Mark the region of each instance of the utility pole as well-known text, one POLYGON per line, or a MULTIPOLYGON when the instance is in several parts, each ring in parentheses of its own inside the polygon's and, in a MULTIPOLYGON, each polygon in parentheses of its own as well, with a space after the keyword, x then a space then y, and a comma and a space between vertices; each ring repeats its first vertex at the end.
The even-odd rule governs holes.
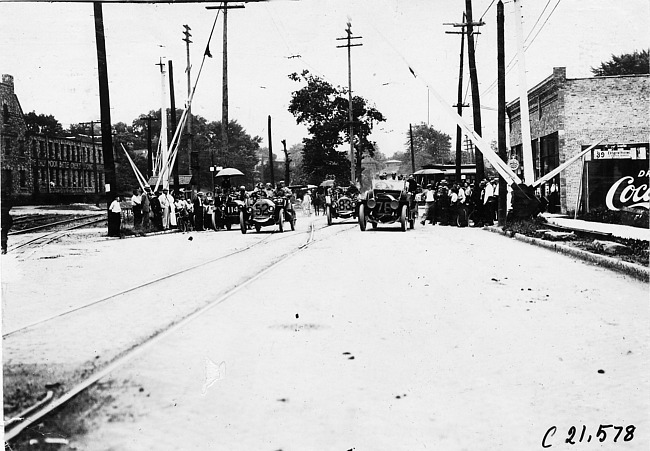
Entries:
POLYGON ((346 32, 348 36, 341 38, 335 38, 338 40, 347 40, 347 45, 337 46, 337 48, 348 48, 348 80, 349 102, 348 114, 349 128, 349 134, 350 146, 349 155, 351 166, 351 184, 356 184, 355 169, 354 147, 353 140, 353 122, 352 101, 351 68, 351 47, 357 46, 361 46, 364 44, 351 44, 351 39, 361 39, 361 36, 352 36, 351 27, 351 23, 348 21, 346 32))
POLYGON ((186 30, 182 33, 186 36, 183 40, 186 44, 187 66, 186 64, 187 84, 187 108, 188 110, 186 132, 188 137, 187 146, 188 175, 196 174, 196 180, 192 180, 193 189, 200 189, 198 177, 199 170, 198 154, 194 155, 193 148, 192 119, 191 110, 191 106, 189 103, 189 99, 191 95, 191 72, 190 49, 190 45, 193 41, 190 40, 191 34, 190 32, 191 28, 187 25, 182 25, 186 30))
MULTIPOLYGON (((461 27, 463 31, 455 32, 446 31, 447 34, 460 34, 461 36, 459 75, 457 102, 457 115, 462 116, 463 112, 463 107, 470 106, 463 103, 463 77, 464 55, 464 40, 466 32, 465 27, 467 26, 466 22, 466 15, 464 12, 461 24, 444 24, 447 25, 452 25, 455 27, 461 27)), ((455 171, 455 178, 457 182, 460 182, 461 176, 462 152, 462 131, 460 125, 457 125, 456 150, 456 155, 455 162, 456 166, 455 171)))
POLYGON ((223 1, 221 6, 206 7, 206 9, 222 9, 224 22, 223 29, 223 61, 222 84, 222 109, 221 136, 222 152, 224 156, 228 148, 228 128, 229 124, 228 111, 228 79, 227 36, 227 11, 230 9, 238 9, 245 8, 245 5, 228 5, 228 1, 223 1))
POLYGON ((165 64, 161 56, 160 62, 156 64, 160 67, 161 77, 161 128, 159 136, 162 155, 161 159, 162 163, 161 171, 158 175, 161 181, 160 184, 162 188, 168 188, 168 176, 169 176, 167 168, 168 150, 167 123, 167 92, 165 64))
POLYGON ((268 119, 268 129, 269 153, 269 157, 270 173, 271 183, 274 187, 275 184, 274 175, 274 168, 272 148, 272 136, 271 117, 269 114, 268 119))
MULTIPOLYGON (((507 161, 506 138, 506 119, 505 70, 505 51, 504 10, 503 2, 499 0, 497 4, 497 52, 498 74, 498 155, 504 162, 507 161)), ((498 212, 498 224, 502 227, 506 225, 507 205, 507 184, 504 178, 500 176, 499 181, 498 212)))
POLYGON ((528 98, 526 76, 526 70, 524 50, 523 28, 522 24, 523 18, 523 8, 521 0, 514 0, 515 12, 515 26, 518 49, 518 64, 519 80, 521 131, 522 141, 522 155, 524 175, 524 181, 530 186, 534 181, 534 164, 532 152, 528 98))
POLYGON ((412 173, 415 173, 415 165, 414 146, 413 139, 412 124, 409 124, 410 140, 411 161, 412 165, 412 173))
POLYGON ((94 12, 96 43, 98 66, 98 76, 100 100, 100 108, 102 139, 102 149, 104 160, 104 166, 107 207, 107 213, 114 194, 117 193, 115 164, 113 150, 113 145, 111 129, 110 103, 108 77, 102 6, 102 2, 93 2, 94 12))
MULTIPOLYGON (((175 102, 175 97, 173 77, 173 65, 172 60, 168 60, 169 77, 170 97, 171 119, 171 133, 172 139, 176 132, 177 124, 175 102)), ((180 187, 178 169, 179 163, 178 154, 174 160, 173 175, 174 185, 176 192, 177 197, 180 187)), ((179 140, 176 144, 178 149, 180 142, 180 136, 179 140)))
POLYGON ((282 139, 281 142, 283 145, 283 149, 285 156, 285 182, 287 186, 290 184, 290 165, 291 159, 290 159, 286 145, 286 140, 282 139))
POLYGON ((153 174, 153 167, 152 144, 151 122, 158 119, 152 116, 148 116, 141 118, 147 121, 147 151, 148 149, 147 156, 147 178, 150 178, 153 174))
MULTIPOLYGON (((477 23, 473 22, 472 11, 472 0, 466 0, 466 24, 468 43, 468 63, 470 72, 470 76, 472 96, 473 118, 474 131, 480 136, 482 136, 482 129, 480 107, 480 98, 476 65, 475 58, 475 47, 473 34, 474 26, 481 26, 485 24, 482 21, 477 23)), ((480 193, 480 182, 485 176, 484 162, 482 152, 475 152, 476 174, 474 192, 480 193)))

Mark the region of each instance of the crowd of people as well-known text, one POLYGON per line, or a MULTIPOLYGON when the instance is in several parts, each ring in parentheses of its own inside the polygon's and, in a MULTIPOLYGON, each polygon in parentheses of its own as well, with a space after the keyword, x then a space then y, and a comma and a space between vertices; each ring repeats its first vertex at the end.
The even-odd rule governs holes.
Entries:
POLYGON ((428 184, 416 198, 420 205, 424 204, 424 215, 421 221, 422 226, 428 223, 433 225, 438 224, 442 225, 465 226, 469 225, 469 219, 471 215, 473 226, 493 225, 497 217, 497 211, 499 191, 498 177, 491 180, 485 179, 479 183, 480 190, 476 192, 468 182, 452 183, 442 180, 434 184, 428 184))
MULTIPOLYGON (((246 204, 253 203, 258 197, 271 198, 292 196, 292 191, 285 186, 284 182, 279 181, 274 189, 270 183, 258 183, 253 191, 248 192, 244 186, 232 187, 228 183, 216 188, 214 193, 198 191, 191 200, 188 192, 182 190, 178 193, 170 192, 166 187, 154 193, 150 187, 146 185, 144 193, 140 188, 134 190, 130 201, 133 217, 134 230, 146 231, 162 231, 174 228, 192 229, 197 231, 210 230, 219 230, 225 228, 224 217, 224 211, 226 204, 234 200, 238 200, 246 204)), ((119 219, 122 212, 120 198, 116 196, 116 201, 111 204, 108 211, 116 213, 112 221, 118 221, 111 228, 111 217, 109 217, 109 236, 119 236, 119 219)))

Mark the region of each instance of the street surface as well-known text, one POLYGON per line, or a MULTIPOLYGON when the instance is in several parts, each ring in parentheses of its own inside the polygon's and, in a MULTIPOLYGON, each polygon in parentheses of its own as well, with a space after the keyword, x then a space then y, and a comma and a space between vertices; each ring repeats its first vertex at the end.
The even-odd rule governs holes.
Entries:
MULTIPOLYGON (((27 259, 3 256, 3 333, 67 309, 264 240, 269 241, 230 257, 192 270, 143 292, 122 295, 100 307, 21 332, 3 340, 4 366, 27 364, 76 381, 81 367, 91 371, 199 308, 218 298, 220 303, 166 336, 92 387, 89 404, 61 410, 57 415, 82 425, 72 431, 38 429, 42 433, 61 434, 70 441, 65 449, 90 450, 425 450, 489 450, 582 449, 649 450, 650 360, 650 315, 647 283, 484 230, 419 225, 403 234, 395 225, 363 232, 352 222, 325 227, 323 216, 315 219, 314 243, 300 251, 296 250, 308 240, 308 218, 299 217, 296 232, 241 235, 239 231, 174 234, 126 240, 106 240, 49 247, 27 259), (294 255, 227 298, 222 296, 286 254, 294 255), (601 424, 625 427, 615 443, 616 428, 608 428, 603 444, 596 437, 601 424)), ((18 439, 15 449, 30 449, 18 439)))

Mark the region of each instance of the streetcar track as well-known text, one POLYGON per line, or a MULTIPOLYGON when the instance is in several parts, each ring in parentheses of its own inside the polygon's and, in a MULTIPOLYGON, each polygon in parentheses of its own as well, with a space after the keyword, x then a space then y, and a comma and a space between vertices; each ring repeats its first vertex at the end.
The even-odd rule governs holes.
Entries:
MULTIPOLYGON (((60 225, 78 221, 87 219, 92 218, 97 218, 101 216, 105 218, 106 214, 104 213, 99 214, 80 216, 74 218, 61 221, 54 222, 50 222, 39 226, 33 227, 26 229, 17 230, 12 232, 9 232, 8 236, 13 236, 22 234, 31 233, 38 230, 50 228, 60 225)), ((29 220, 25 220, 20 222, 29 222, 29 220)), ((16 222, 13 223, 16 224, 16 222)))
MULTIPOLYGON (((209 265, 246 251, 261 244, 266 244, 274 237, 278 237, 272 241, 274 242, 292 237, 292 234, 283 234, 279 237, 276 233, 271 233, 262 239, 245 247, 198 264, 170 273, 164 275, 135 286, 126 289, 91 302, 74 308, 70 310, 47 317, 9 331, 3 334, 2 337, 4 339, 21 332, 85 309, 105 302, 131 292, 150 286, 159 282, 166 281, 172 278, 201 267, 209 265)), ((312 222, 310 226, 310 236, 308 243, 312 241, 315 229, 312 222)))
MULTIPOLYGON (((15 426, 5 433, 5 442, 12 440, 31 425, 37 422, 75 397, 118 368, 124 365, 176 331, 184 327, 208 311, 224 302, 238 292, 247 287, 301 251, 306 249, 317 240, 314 239, 315 227, 312 221, 310 225, 309 236, 306 242, 295 249, 290 250, 281 257, 272 262, 242 283, 229 290, 213 301, 201 307, 156 333, 142 343, 132 348, 100 370, 81 382, 40 410, 27 417, 14 422, 15 426)), ((356 228, 355 226, 345 227, 325 239, 329 239, 341 233, 356 228)), ((325 228, 325 226, 317 230, 325 228)), ((257 244, 265 240, 261 240, 257 244)))
POLYGON ((102 222, 107 220, 103 218, 101 219, 96 219, 73 226, 67 228, 63 230, 56 230, 22 242, 8 249, 8 254, 26 246, 32 245, 31 247, 41 246, 49 244, 55 240, 66 235, 69 232, 75 229, 102 222), (45 239, 50 238, 49 241, 45 239), (42 240, 42 242, 38 241, 42 240))

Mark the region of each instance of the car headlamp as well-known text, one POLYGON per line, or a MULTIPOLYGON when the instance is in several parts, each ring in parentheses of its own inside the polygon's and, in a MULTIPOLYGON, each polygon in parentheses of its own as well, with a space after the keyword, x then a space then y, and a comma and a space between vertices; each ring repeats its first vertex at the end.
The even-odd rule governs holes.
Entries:
POLYGON ((374 198, 372 198, 367 201, 368 208, 372 209, 376 206, 376 202, 374 198))
POLYGON ((399 203, 397 200, 392 200, 390 203, 390 207, 394 210, 398 209, 399 203))

